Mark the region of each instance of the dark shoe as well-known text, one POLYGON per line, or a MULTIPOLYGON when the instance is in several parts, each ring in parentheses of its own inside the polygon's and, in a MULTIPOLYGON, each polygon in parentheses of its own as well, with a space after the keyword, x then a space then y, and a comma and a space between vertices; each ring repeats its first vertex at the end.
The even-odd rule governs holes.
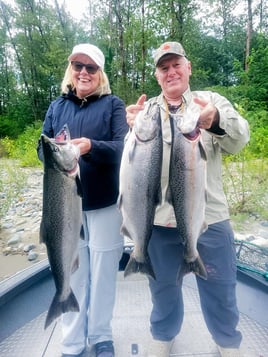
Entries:
POLYGON ((95 356, 98 357, 114 357, 114 352, 113 341, 105 341, 95 344, 95 356))

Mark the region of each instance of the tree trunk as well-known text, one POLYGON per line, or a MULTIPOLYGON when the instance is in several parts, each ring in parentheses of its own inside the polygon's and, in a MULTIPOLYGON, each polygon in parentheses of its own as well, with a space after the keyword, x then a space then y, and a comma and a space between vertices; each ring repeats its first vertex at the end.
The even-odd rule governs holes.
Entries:
POLYGON ((252 33, 253 29, 252 18, 252 0, 248 0, 248 19, 247 30, 246 45, 245 64, 245 70, 247 71, 249 67, 249 58, 251 46, 252 33))

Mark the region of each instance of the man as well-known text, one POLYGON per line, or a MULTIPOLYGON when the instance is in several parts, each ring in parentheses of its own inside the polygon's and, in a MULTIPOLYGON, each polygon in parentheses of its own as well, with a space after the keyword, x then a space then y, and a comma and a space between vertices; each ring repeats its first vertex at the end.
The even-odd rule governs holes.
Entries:
MULTIPOLYGON (((207 199, 205 215, 208 228, 198 239, 198 250, 207 271, 207 281, 196 276, 202 311, 207 327, 217 345, 222 356, 242 356, 239 348, 242 337, 240 332, 236 329, 239 318, 236 300, 236 262, 233 232, 230 225, 228 207, 222 184, 221 171, 222 152, 235 154, 244 147, 249 140, 249 130, 247 121, 236 112, 228 100, 216 93, 208 91, 200 91, 190 92, 189 81, 191 74, 191 65, 181 44, 177 42, 165 42, 154 52, 155 74, 156 78, 162 90, 161 94, 145 103, 146 95, 141 96, 136 105, 130 105, 127 109, 127 122, 132 128, 137 113, 153 103, 158 103, 160 108, 163 142, 163 159, 161 181, 162 197, 164 197, 168 185, 169 167, 169 161, 171 149, 171 138, 170 115, 177 113, 182 113, 186 110, 193 111, 199 110, 198 126, 200 130, 207 157, 207 199)), ((156 279, 149 278, 149 283, 153 305, 150 320, 153 339, 149 351, 149 357, 168 357, 175 337, 180 331, 183 320, 182 278, 177 281, 177 274, 183 262, 183 246, 180 235, 176 227, 176 223, 173 206, 163 199, 161 203, 156 209, 153 230, 148 249, 156 279)))

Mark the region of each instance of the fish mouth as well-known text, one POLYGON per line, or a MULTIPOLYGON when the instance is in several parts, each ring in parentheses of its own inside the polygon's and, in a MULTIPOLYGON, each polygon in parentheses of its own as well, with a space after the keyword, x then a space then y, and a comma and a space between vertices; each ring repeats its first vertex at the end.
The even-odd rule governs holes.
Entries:
POLYGON ((66 173, 68 177, 73 177, 77 176, 78 172, 79 174, 79 169, 78 160, 76 164, 71 170, 66 170, 65 173, 66 173))
POLYGON ((80 172, 79 159, 80 156, 78 151, 77 154, 75 158, 74 158, 72 162, 73 162, 73 164, 71 168, 69 169, 65 169, 64 172, 68 177, 74 177, 78 175, 79 175, 80 172))
POLYGON ((75 178, 78 174, 79 176, 80 169, 79 165, 80 151, 77 145, 70 144, 70 140, 62 140, 62 136, 58 136, 55 138, 49 138, 45 135, 42 134, 42 138, 45 143, 49 145, 52 151, 56 151, 56 147, 63 147, 68 145, 72 145, 74 149, 72 153, 72 158, 69 163, 68 165, 67 165, 56 160, 58 166, 57 170, 61 171, 64 175, 75 178))
POLYGON ((198 140, 201 135, 200 129, 197 126, 195 129, 188 133, 183 133, 183 136, 187 139, 191 141, 195 141, 198 140))

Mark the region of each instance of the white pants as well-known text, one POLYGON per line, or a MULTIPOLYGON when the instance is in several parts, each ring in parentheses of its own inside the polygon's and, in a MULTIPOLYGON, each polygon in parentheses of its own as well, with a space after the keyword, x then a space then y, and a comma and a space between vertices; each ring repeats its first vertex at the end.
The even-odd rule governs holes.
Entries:
POLYGON ((70 312, 62 315, 62 353, 69 354, 79 354, 86 347, 87 341, 92 344, 108 340, 112 340, 112 335, 111 322, 115 300, 116 285, 116 281, 119 263, 123 250, 123 238, 120 234, 121 216, 116 205, 105 208, 91 211, 83 211, 83 222, 84 226, 85 240, 80 240, 79 257, 79 269, 71 276, 71 285, 80 307, 80 312, 70 312))

